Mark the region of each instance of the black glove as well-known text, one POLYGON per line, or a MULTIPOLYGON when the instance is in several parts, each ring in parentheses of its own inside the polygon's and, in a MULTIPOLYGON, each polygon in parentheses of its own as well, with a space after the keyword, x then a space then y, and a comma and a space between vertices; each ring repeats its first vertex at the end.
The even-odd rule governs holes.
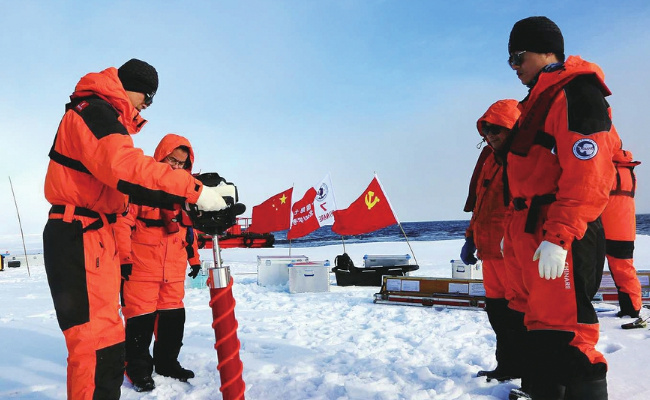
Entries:
POLYGON ((121 264, 120 269, 121 267, 121 275, 124 280, 128 281, 130 276, 132 272, 132 264, 121 264))
POLYGON ((478 261, 474 254, 476 250, 476 247, 474 243, 473 237, 465 237, 465 243, 462 248, 460 255, 461 259, 465 264, 470 265, 476 264, 477 260, 478 261))
POLYGON ((198 276, 200 269, 201 271, 201 266, 199 265, 191 265, 191 270, 188 274, 188 276, 194 279, 198 276))

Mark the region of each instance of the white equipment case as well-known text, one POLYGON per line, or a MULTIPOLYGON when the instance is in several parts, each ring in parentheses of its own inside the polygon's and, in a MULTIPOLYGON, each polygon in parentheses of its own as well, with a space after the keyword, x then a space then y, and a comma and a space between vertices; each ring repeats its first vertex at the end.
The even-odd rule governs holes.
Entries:
POLYGON ((304 262, 308 261, 308 257, 303 255, 287 256, 278 255, 280 256, 257 256, 257 283, 261 286, 273 286, 284 285, 289 282, 289 272, 288 268, 289 264, 296 262, 304 262))
POLYGON ((462 260, 451 260, 452 270, 452 279, 483 279, 482 268, 482 261, 478 260, 476 264, 470 265, 464 264, 462 260))
POLYGON ((320 261, 294 262, 289 265, 289 289, 290 293, 321 292, 328 292, 330 289, 330 264, 328 260, 320 261))

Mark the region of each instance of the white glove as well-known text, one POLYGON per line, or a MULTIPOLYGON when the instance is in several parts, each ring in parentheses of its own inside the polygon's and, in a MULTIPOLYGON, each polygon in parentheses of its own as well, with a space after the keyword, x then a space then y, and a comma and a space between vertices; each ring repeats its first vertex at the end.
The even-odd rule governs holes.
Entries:
POLYGON ((219 193, 218 187, 209 187, 204 185, 198 199, 197 200, 196 204, 199 210, 204 211, 217 211, 225 209, 227 206, 227 204, 219 193))
POLYGON ((238 201, 237 196, 236 188, 235 185, 226 183, 224 182, 220 182, 215 188, 220 195, 220 196, 225 197, 230 197, 236 202, 238 201))
POLYGON ((542 241, 538 248, 534 254, 533 261, 539 260, 539 276, 548 280, 557 278, 561 276, 564 270, 567 254, 568 251, 557 245, 547 241, 542 241))

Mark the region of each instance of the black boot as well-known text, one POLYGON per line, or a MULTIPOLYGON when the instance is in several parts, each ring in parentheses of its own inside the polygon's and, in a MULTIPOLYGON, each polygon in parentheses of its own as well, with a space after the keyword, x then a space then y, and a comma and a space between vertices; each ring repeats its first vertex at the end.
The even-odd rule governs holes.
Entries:
POLYGON ((184 382, 195 376, 193 371, 182 368, 178 361, 178 357, 182 343, 184 331, 185 315, 185 308, 180 309, 164 310, 158 310, 158 321, 156 333, 156 341, 154 342, 153 359, 156 373, 160 375, 174 378, 184 382))
POLYGON ((530 394, 532 390, 532 384, 530 378, 522 377, 521 380, 521 388, 515 388, 510 390, 508 400, 528 400, 532 399, 530 394))
POLYGON ((615 315, 620 318, 625 316, 629 316, 633 318, 638 318, 640 310, 634 309, 632 302, 628 293, 622 292, 619 288, 618 292, 618 296, 620 309, 620 311, 615 315))
POLYGON ((482 370, 477 373, 477 377, 486 377, 487 381, 489 382, 494 379, 500 382, 503 382, 515 379, 519 377, 509 374, 498 367, 493 370, 482 370))
POLYGON ((564 400, 566 388, 561 383, 561 379, 565 376, 564 369, 568 368, 566 358, 562 357, 564 348, 569 342, 573 334, 568 332, 544 331, 535 330, 528 332, 527 339, 527 346, 529 350, 527 353, 527 359, 531 360, 530 366, 526 372, 526 380, 527 392, 533 400, 564 400))
POLYGON ((497 362, 497 367, 491 371, 479 371, 478 376, 485 376, 488 381, 495 379, 501 382, 522 377, 523 342, 526 329, 523 324, 523 314, 512 310, 508 306, 508 301, 504 299, 486 298, 486 310, 488 318, 496 336, 496 350, 495 354, 497 362))
POLYGON ((608 400, 608 395, 606 378, 598 380, 581 382, 569 385, 566 389, 566 395, 564 400, 608 400))
POLYGON ((531 330, 529 336, 532 349, 530 359, 534 361, 528 376, 531 380, 532 387, 529 393, 533 399, 550 400, 596 400, 607 399, 607 392, 605 379, 607 367, 605 363, 592 363, 586 355, 579 349, 570 344, 575 336, 574 332, 549 330, 531 330), (591 397, 598 395, 602 397, 591 397))
POLYGON ((151 391, 156 388, 155 387, 155 383, 152 378, 151 376, 144 376, 146 377, 140 379, 132 380, 133 389, 137 392, 146 392, 151 391))
POLYGON ((532 399, 537 400, 565 400, 565 393, 566 389, 563 385, 544 382, 534 382, 531 388, 528 393, 532 399))
POLYGON ((126 361, 126 375, 132 383, 135 390, 139 392, 146 391, 150 391, 155 388, 155 384, 151 376, 153 369, 153 360, 150 354, 149 349, 154 331, 156 313, 150 313, 143 315, 126 319, 125 359, 126 361))
POLYGON ((516 388, 510 390, 508 400, 532 400, 532 397, 526 392, 521 389, 516 389, 516 388))

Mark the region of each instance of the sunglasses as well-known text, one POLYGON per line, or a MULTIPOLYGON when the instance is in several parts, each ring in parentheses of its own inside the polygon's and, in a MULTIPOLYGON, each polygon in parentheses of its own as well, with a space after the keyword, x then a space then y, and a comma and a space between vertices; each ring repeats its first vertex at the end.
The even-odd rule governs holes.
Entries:
POLYGON ((510 56, 507 61, 508 63, 511 67, 516 66, 521 66, 523 62, 523 55, 528 51, 521 51, 519 52, 511 53, 510 56))
POLYGON ((153 98, 155 94, 155 92, 151 92, 153 93, 144 93, 144 102, 147 107, 151 105, 153 102, 153 98))
POLYGON ((490 125, 488 126, 484 124, 481 131, 484 136, 493 135, 498 135, 507 128, 497 125, 490 125))

